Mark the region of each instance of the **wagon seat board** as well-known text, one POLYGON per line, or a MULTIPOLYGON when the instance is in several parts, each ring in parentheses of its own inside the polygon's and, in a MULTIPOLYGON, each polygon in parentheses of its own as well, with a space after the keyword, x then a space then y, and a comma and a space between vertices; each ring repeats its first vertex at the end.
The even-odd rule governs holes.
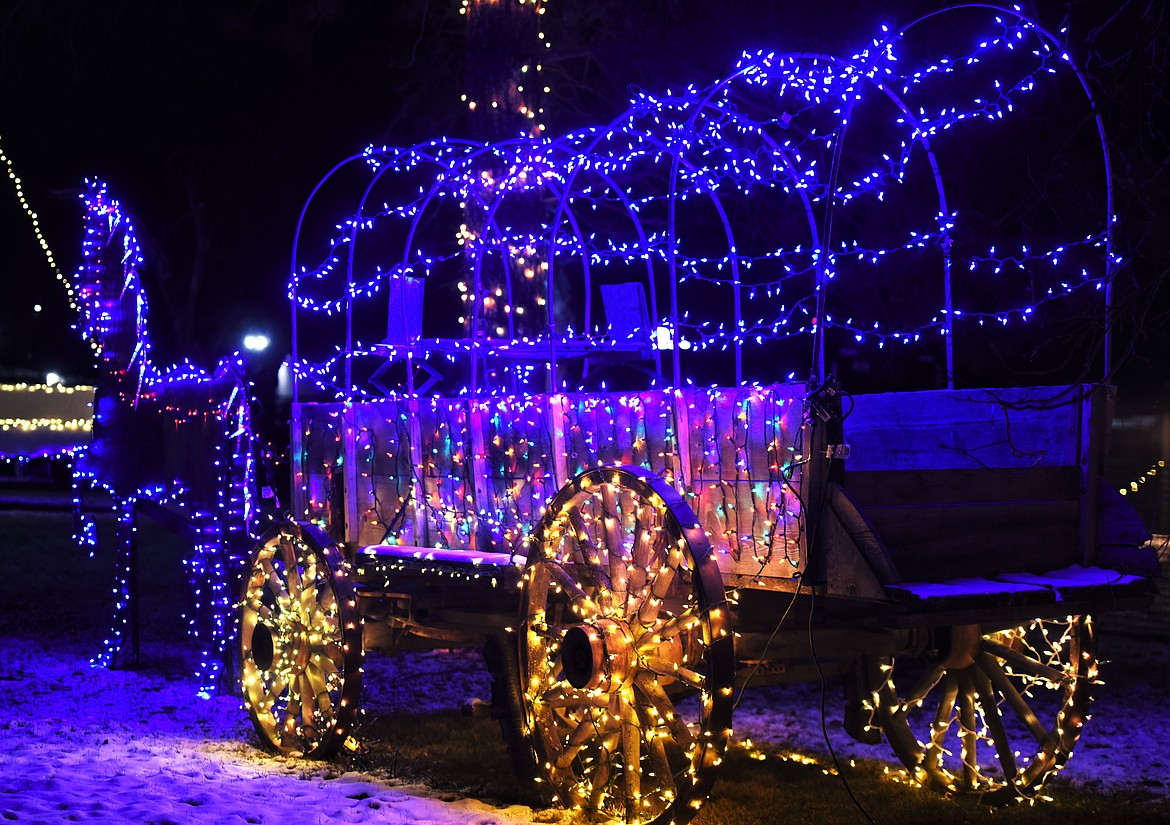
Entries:
POLYGON ((1103 597, 1119 603, 1148 596, 1151 589, 1140 565, 1140 547, 1149 536, 1134 513, 1114 495, 1101 476, 1112 412, 1113 389, 1099 384, 1058 387, 921 391, 856 396, 844 423, 850 449, 844 486, 888 552, 896 573, 883 582, 893 598, 918 608, 963 610, 993 603, 1029 610, 1050 603, 1103 597))
POLYGON ((298 404, 293 410, 294 512, 326 526, 330 534, 366 551, 421 560, 524 564, 527 538, 556 494, 577 473, 598 466, 641 466, 674 482, 709 537, 725 581, 768 578, 792 582, 806 562, 800 490, 808 434, 802 406, 807 390, 804 384, 783 384, 764 387, 656 389, 627 393, 567 393, 485 398, 399 397, 352 403, 298 404))

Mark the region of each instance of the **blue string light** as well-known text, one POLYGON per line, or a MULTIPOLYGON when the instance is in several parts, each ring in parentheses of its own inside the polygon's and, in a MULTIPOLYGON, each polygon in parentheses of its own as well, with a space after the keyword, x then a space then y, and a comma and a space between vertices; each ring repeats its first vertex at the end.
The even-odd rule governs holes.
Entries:
MULTIPOLYGON (((1081 79, 1066 50, 1018 9, 979 8, 990 22, 990 33, 972 39, 968 52, 935 58, 914 69, 899 55, 913 32, 884 29, 867 47, 847 57, 823 53, 745 52, 730 76, 710 86, 635 95, 628 110, 605 126, 585 128, 556 138, 524 137, 489 146, 440 138, 410 147, 367 147, 361 156, 373 175, 355 212, 338 222, 324 257, 315 267, 295 263, 287 290, 297 312, 350 318, 396 280, 458 278, 464 330, 506 359, 508 331, 494 322, 480 333, 470 333, 472 318, 505 315, 542 318, 540 339, 563 345, 583 339, 606 343, 608 329, 590 316, 574 332, 549 320, 549 293, 536 291, 526 306, 508 291, 476 292, 479 271, 529 272, 552 289, 551 269, 570 267, 588 283, 591 273, 662 273, 661 282, 695 291, 697 304, 654 313, 650 326, 671 328, 692 352, 731 350, 835 333, 877 348, 950 339, 958 329, 1024 324, 1068 301, 1100 301, 1122 259, 1111 250, 1112 215, 1101 229, 1029 245, 1010 238, 990 239, 982 250, 973 248, 970 209, 949 207, 939 150, 951 142, 984 138, 981 124, 1020 121, 1020 112, 1054 74, 1081 79), (940 270, 939 303, 905 307, 919 318, 895 323, 865 307, 834 309, 841 297, 895 265, 920 284, 929 269, 940 270), (536 193, 551 204, 538 226, 511 221, 511 206, 536 193), (901 210, 882 243, 838 226, 866 224, 901 210), (722 290, 736 317, 717 320, 696 308, 711 303, 707 287, 722 290), (933 211, 907 207, 906 192, 929 193, 938 201, 933 211), (757 221, 773 207, 784 218, 770 234, 757 221), (964 291, 951 303, 951 280, 961 274, 964 291), (851 150, 849 170, 838 164, 844 144, 851 150), (463 227, 441 222, 442 215, 462 217, 463 227)), ((377 396, 349 377, 357 360, 387 357, 387 348, 350 341, 328 353, 297 359, 296 375, 308 385, 342 399, 377 396)), ((527 367, 511 374, 538 380, 540 372, 527 367)), ((460 351, 480 356, 476 344, 460 351)))

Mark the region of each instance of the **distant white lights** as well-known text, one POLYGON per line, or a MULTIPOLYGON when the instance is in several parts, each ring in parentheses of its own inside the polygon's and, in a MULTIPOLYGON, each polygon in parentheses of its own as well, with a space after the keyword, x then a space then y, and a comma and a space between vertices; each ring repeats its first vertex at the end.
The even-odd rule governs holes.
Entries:
POLYGON ((246 350, 256 352, 260 352, 266 350, 269 346, 271 342, 267 335, 256 333, 245 335, 243 341, 243 345, 246 350))

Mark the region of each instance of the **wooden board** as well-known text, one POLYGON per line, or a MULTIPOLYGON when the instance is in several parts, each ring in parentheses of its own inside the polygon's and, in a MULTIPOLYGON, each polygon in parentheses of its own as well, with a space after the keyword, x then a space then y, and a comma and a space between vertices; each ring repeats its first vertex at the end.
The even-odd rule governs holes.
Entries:
POLYGON ((1081 408, 1090 387, 1078 385, 1071 387, 919 391, 854 396, 854 406, 844 422, 850 449, 848 469, 858 471, 970 469, 1017 469, 1080 466, 1088 444, 1088 433, 1082 432, 1081 408))
POLYGON ((385 537, 407 545, 477 552, 526 553, 526 539, 542 517, 544 506, 575 473, 600 465, 639 465, 674 481, 704 525, 725 575, 789 578, 803 567, 804 539, 801 508, 803 385, 735 389, 697 388, 619 393, 577 393, 499 398, 389 399, 352 404, 298 405, 296 464, 303 494, 300 513, 315 518, 331 518, 318 502, 337 498, 327 492, 337 468, 345 466, 347 541, 363 545, 379 543, 385 537))
POLYGON ((336 522, 337 500, 342 494, 341 471, 344 462, 343 431, 343 404, 294 404, 292 410, 293 447, 292 512, 295 519, 324 523, 330 535, 342 525, 336 522))
POLYGON ((844 484, 878 532, 903 580, 932 581, 1022 571, 1041 572, 1085 560, 1095 549, 1095 514, 1101 430, 1106 426, 1101 389, 1078 384, 1070 387, 935 391, 858 396, 845 424, 850 450, 844 484))
POLYGON ((847 486, 853 498, 865 506, 879 505, 968 503, 1029 500, 1040 498, 1072 501, 1080 497, 1081 472, 1078 467, 1038 467, 1022 470, 993 469, 899 470, 856 471, 850 460, 847 464, 847 486))
POLYGON ((730 557, 719 561, 722 570, 739 574, 786 578, 803 569, 805 541, 801 498, 803 387, 786 386, 763 388, 719 389, 688 389, 681 395, 689 454, 688 501, 717 552, 730 557))
POLYGON ((412 544, 424 538, 419 532, 415 506, 416 496, 413 468, 416 459, 410 448, 413 414, 407 401, 398 398, 353 406, 354 446, 353 476, 355 487, 355 508, 357 515, 357 544, 374 544, 380 542, 389 530, 403 542, 412 544))
POLYGON ((940 581, 952 578, 1022 571, 1041 572, 1073 563, 1079 559, 1078 505, 1076 501, 1000 501, 965 504, 876 506, 864 508, 864 512, 882 538, 901 578, 914 581, 940 581))

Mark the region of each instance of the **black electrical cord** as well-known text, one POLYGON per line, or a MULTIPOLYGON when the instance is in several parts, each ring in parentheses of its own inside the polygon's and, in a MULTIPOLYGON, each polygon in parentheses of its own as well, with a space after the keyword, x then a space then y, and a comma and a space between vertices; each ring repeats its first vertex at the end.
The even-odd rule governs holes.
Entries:
MULTIPOLYGON (((810 601, 807 628, 809 648, 820 682, 820 716, 822 736, 827 746, 839 779, 847 794, 855 806, 871 825, 878 825, 854 793, 845 775, 828 733, 827 724, 827 682, 816 652, 814 625, 816 590, 813 586, 810 590, 810 601)), ((824 485, 818 500, 819 507, 813 533, 809 537, 810 551, 815 545, 816 532, 819 528, 825 505, 829 482, 829 473, 833 460, 830 456, 826 470, 824 485)))
POLYGON ((820 680, 820 705, 821 727, 823 738, 827 746, 839 779, 847 794, 855 806, 871 825, 878 825, 854 793, 844 773, 828 733, 827 724, 827 682, 816 653, 813 628, 813 619, 815 604, 815 588, 810 588, 811 598, 808 626, 808 638, 813 661, 820 680))

